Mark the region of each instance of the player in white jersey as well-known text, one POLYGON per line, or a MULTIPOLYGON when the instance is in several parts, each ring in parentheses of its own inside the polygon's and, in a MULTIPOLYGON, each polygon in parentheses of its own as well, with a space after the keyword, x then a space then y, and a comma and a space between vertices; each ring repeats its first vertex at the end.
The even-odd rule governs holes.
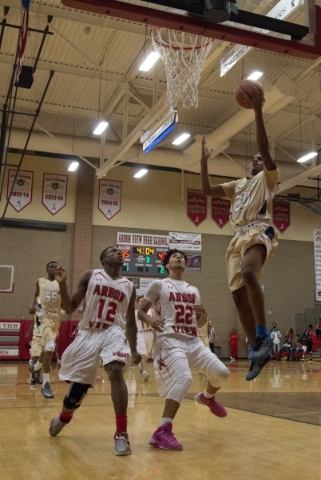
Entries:
POLYGON ((263 292, 259 282, 260 272, 265 260, 274 256, 277 245, 277 234, 271 223, 272 202, 276 191, 279 177, 279 170, 270 153, 268 139, 265 128, 262 110, 264 99, 259 91, 254 87, 251 93, 256 125, 256 139, 259 152, 253 157, 250 167, 251 179, 246 178, 219 185, 211 185, 208 173, 208 160, 212 154, 207 147, 204 136, 202 141, 201 170, 202 192, 206 195, 228 199, 231 203, 230 216, 231 225, 235 231, 235 236, 231 241, 226 254, 226 260, 229 285, 242 325, 251 346, 251 351, 248 357, 251 362, 250 369, 246 377, 248 381, 253 379, 259 375, 263 367, 271 358, 270 353, 272 342, 266 324, 263 292))
POLYGON ((44 346, 43 364, 38 359, 37 363, 29 368, 32 374, 33 380, 39 383, 40 375, 40 371, 43 366, 43 380, 42 393, 45 398, 55 398, 51 388, 49 376, 51 368, 51 361, 53 353, 55 349, 55 342, 61 322, 61 317, 64 313, 61 307, 60 287, 54 276, 54 272, 58 265, 56 261, 51 261, 46 265, 47 278, 39 278, 36 283, 36 288, 35 293, 29 308, 29 313, 34 314, 37 312, 40 324, 40 329, 44 346))
MULTIPOLYGON (((146 369, 146 361, 147 363, 152 348, 153 342, 153 330, 151 326, 138 319, 136 309, 135 313, 137 328, 137 352, 141 355, 142 359, 139 365, 140 367, 140 373, 143 377, 145 382, 149 379, 149 375, 146 369)), ((144 297, 140 295, 137 299, 137 306, 139 310, 141 304, 144 297)), ((147 313, 150 317, 155 317, 155 313, 153 309, 149 309, 147 313)))
POLYGON ((172 423, 182 401, 192 382, 191 367, 196 368, 208 377, 208 382, 205 391, 197 394, 195 398, 198 403, 208 406, 213 414, 219 417, 225 417, 227 413, 226 409, 216 400, 215 394, 221 387, 222 383, 228 379, 230 372, 225 366, 202 342, 197 335, 197 326, 202 327, 207 320, 208 315, 206 309, 201 304, 199 292, 197 288, 186 283, 183 279, 186 263, 186 255, 178 250, 169 250, 163 260, 163 264, 169 273, 169 278, 152 282, 148 288, 137 315, 143 322, 148 323, 156 330, 156 337, 152 352, 153 356, 156 380, 159 394, 166 397, 165 406, 159 428, 153 434, 149 442, 153 447, 169 450, 180 450, 182 446, 173 435, 172 428, 172 423), (155 305, 156 318, 149 317, 147 313, 151 305, 155 305))
POLYGON ((123 376, 123 368, 132 362, 136 364, 142 359, 136 350, 136 341, 137 329, 135 319, 135 299, 136 295, 134 284, 121 275, 120 271, 123 264, 123 258, 120 250, 115 247, 107 247, 102 253, 100 257, 103 269, 89 270, 83 274, 72 297, 68 293, 66 271, 60 265, 55 271, 55 276, 60 286, 63 307, 68 314, 73 313, 85 297, 85 305, 77 336, 62 355, 59 378, 70 383, 67 394, 64 399, 61 413, 52 420, 49 430, 50 436, 56 436, 70 421, 74 413, 80 406, 89 388, 94 385, 101 359, 107 373, 111 386, 111 396, 116 417, 115 450, 115 455, 127 455, 131 454, 127 431, 127 418, 128 392, 123 376), (126 342, 124 330, 126 334, 129 347, 126 342))

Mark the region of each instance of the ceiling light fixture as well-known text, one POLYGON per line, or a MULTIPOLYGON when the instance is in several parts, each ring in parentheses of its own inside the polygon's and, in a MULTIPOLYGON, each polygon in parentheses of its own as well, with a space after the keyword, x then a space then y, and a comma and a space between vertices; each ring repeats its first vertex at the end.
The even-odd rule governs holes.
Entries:
POLYGON ((100 121, 100 122, 93 131, 94 136, 95 135, 99 135, 107 128, 108 124, 108 122, 104 121, 100 121))
POLYGON ((140 178, 145 175, 148 171, 146 168, 141 168, 134 176, 134 178, 140 178))
POLYGON ((154 64, 155 64, 159 57, 159 55, 158 53, 153 51, 153 53, 152 51, 138 69, 141 71, 149 71, 154 64))
POLYGON ((302 163, 303 163, 317 156, 319 154, 316 152, 311 152, 301 157, 297 160, 297 162, 302 163))
POLYGON ((74 171, 78 168, 79 164, 79 162, 75 161, 73 161, 70 165, 68 169, 68 171, 74 171))
POLYGON ((185 133, 183 134, 182 134, 171 143, 174 145, 179 145, 181 144, 191 136, 189 135, 191 134, 185 133))
POLYGON ((258 71, 254 71, 251 75, 247 77, 247 80, 258 80, 263 74, 263 72, 258 71))

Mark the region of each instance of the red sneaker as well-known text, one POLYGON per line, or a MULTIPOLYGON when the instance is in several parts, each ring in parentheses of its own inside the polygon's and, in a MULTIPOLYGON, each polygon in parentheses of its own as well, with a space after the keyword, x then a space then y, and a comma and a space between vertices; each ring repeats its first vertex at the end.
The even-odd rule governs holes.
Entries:
POLYGON ((200 393, 196 395, 195 400, 200 404, 208 406, 213 414, 219 417, 225 417, 227 414, 225 407, 215 400, 215 396, 210 399, 205 398, 203 394, 204 393, 200 393))
POLYGON ((149 441, 149 444, 154 447, 163 449, 168 450, 182 450, 182 445, 176 439, 172 431, 172 423, 168 422, 163 425, 159 427, 153 434, 149 441))

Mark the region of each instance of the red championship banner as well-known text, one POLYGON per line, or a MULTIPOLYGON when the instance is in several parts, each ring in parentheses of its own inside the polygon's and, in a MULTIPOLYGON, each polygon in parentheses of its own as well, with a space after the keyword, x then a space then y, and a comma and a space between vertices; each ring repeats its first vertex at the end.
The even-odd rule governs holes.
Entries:
POLYGON ((44 173, 43 176, 42 203, 52 215, 54 215, 63 208, 64 208, 66 204, 67 194, 67 188, 68 176, 66 175, 44 173))
POLYGON ((273 221, 275 225, 282 234, 290 225, 290 202, 286 200, 284 200, 280 198, 274 198, 273 201, 273 221))
POLYGON ((118 213, 121 209, 121 194, 122 182, 104 179, 99 179, 99 192, 98 207, 105 217, 109 220, 118 213))
POLYGON ((198 190, 188 189, 187 192, 187 214, 194 224, 197 226, 205 220, 207 215, 207 197, 200 192, 202 191, 198 190))
POLYGON ((30 171, 19 171, 12 191, 11 190, 16 174, 16 170, 9 169, 8 174, 7 200, 9 197, 11 191, 11 194, 9 202, 12 207, 18 212, 19 212, 29 204, 32 200, 33 179, 34 173, 30 171))
POLYGON ((212 208, 212 218, 217 225, 221 228, 223 228, 229 220, 230 206, 230 201, 228 200, 223 199, 214 197, 212 197, 211 210, 212 208))

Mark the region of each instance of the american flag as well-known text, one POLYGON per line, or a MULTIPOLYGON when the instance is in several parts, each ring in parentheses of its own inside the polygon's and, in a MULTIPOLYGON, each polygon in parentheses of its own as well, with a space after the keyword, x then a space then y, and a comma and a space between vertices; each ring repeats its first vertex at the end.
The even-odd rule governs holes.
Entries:
POLYGON ((15 83, 17 84, 19 80, 20 73, 21 73, 24 55, 27 41, 28 30, 29 20, 29 12, 30 0, 21 0, 23 13, 22 23, 20 28, 19 35, 19 39, 17 53, 17 63, 16 76, 15 83))

